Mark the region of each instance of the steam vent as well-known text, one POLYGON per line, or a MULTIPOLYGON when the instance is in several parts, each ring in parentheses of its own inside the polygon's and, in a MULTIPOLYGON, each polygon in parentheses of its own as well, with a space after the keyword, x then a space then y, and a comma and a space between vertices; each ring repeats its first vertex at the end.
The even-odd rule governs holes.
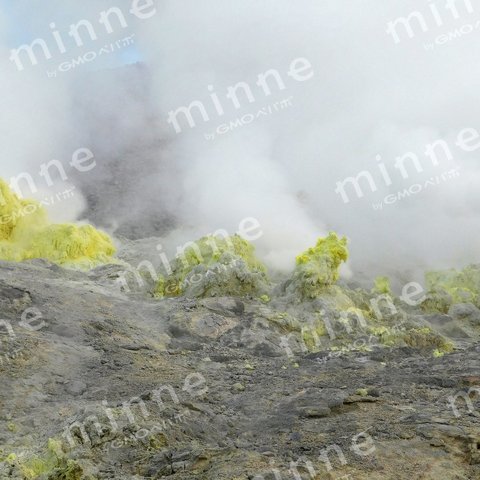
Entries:
POLYGON ((252 0, 73 2, 0 0, 0 369, 0 480, 480 480, 480 108, 478 103, 480 6, 469 0, 387 2, 331 0, 252 0))

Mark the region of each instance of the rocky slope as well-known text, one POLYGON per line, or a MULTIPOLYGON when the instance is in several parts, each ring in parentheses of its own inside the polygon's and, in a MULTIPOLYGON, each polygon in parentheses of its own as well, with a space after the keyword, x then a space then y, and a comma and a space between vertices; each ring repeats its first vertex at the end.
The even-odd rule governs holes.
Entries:
POLYGON ((103 266, 89 273, 65 270, 41 260, 19 264, 0 262, 1 351, 0 428, 0 479, 138 479, 285 480, 306 478, 349 479, 480 479, 480 316, 477 310, 430 316, 412 308, 381 319, 389 329, 402 322, 403 341, 388 348, 376 322, 374 327, 358 325, 312 346, 311 339, 297 326, 316 309, 246 298, 154 299, 146 289, 132 293, 118 287, 122 265, 103 266), (424 338, 427 324, 453 344, 453 352, 445 354, 432 346, 432 337, 424 338))

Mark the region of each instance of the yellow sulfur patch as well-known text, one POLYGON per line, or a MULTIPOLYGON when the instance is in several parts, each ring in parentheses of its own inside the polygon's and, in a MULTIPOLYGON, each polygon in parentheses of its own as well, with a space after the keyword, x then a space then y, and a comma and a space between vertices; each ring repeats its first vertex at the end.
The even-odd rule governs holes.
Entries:
POLYGON ((269 297, 263 292, 267 287, 268 281, 266 273, 266 267, 256 258, 254 246, 237 234, 226 238, 211 236, 204 237, 198 240, 176 257, 172 268, 173 272, 169 276, 160 278, 153 294, 157 297, 174 297, 187 294, 193 297, 218 296, 239 296, 252 295, 259 298, 263 301, 270 301, 269 297))
POLYGON ((374 287, 372 291, 372 293, 377 294, 383 294, 392 295, 391 287, 389 278, 385 276, 380 276, 375 279, 374 283, 374 287))
POLYGON ((20 261, 38 258, 43 258, 62 265, 76 266, 82 268, 89 268, 102 263, 107 263, 115 252, 115 248, 109 236, 89 225, 79 226, 72 224, 49 224, 46 210, 36 201, 20 199, 4 181, 0 179, 0 259, 10 261, 20 261))
POLYGON ((450 269, 450 270, 427 272, 425 276, 427 285, 429 292, 426 300, 422 306, 426 311, 438 311, 443 313, 447 313, 451 305, 462 303, 472 303, 479 307, 480 305, 480 268, 474 264, 461 270, 450 269))
POLYGON ((303 299, 313 299, 325 293, 326 289, 336 283, 339 277, 339 270, 341 263, 347 261, 348 257, 347 240, 345 237, 340 238, 336 233, 330 232, 326 238, 319 238, 315 246, 308 249, 296 258, 296 267, 293 275, 292 286, 303 299))

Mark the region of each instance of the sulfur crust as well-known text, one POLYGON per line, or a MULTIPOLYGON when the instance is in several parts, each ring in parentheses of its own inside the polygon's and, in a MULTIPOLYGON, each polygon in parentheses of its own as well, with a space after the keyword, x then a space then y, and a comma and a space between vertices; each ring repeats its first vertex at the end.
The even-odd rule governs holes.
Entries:
POLYGON ((424 310, 429 311, 447 313, 450 307, 455 304, 462 303, 472 303, 480 308, 480 268, 476 265, 471 265, 461 270, 457 270, 453 269, 441 271, 435 271, 427 272, 425 276, 428 290, 428 294, 427 299, 422 306, 424 310))
POLYGON ((194 297, 201 296, 238 296, 251 295, 261 298, 265 301, 268 297, 265 290, 268 283, 266 268, 256 257, 253 245, 246 240, 237 235, 224 238, 209 236, 197 240, 191 247, 184 250, 183 254, 177 257, 173 265, 172 272, 169 276, 160 278, 154 293, 158 297, 174 297, 188 294, 194 297), (195 278, 199 279, 198 283, 194 282, 195 278))
POLYGON ((325 238, 319 238, 315 246, 307 249, 305 252, 296 257, 296 266, 292 281, 292 285, 299 295, 305 299, 313 299, 318 297, 324 293, 326 289, 336 283, 339 277, 339 271, 340 265, 348 259, 347 239, 344 237, 340 238, 336 233, 330 232, 325 238))
POLYGON ((21 261, 38 258, 43 258, 61 265, 89 268, 102 263, 107 263, 112 257, 115 252, 115 248, 109 236, 89 225, 61 224, 49 224, 47 213, 40 204, 32 200, 20 199, 9 187, 6 182, 0 179, 0 259, 10 261, 21 261))

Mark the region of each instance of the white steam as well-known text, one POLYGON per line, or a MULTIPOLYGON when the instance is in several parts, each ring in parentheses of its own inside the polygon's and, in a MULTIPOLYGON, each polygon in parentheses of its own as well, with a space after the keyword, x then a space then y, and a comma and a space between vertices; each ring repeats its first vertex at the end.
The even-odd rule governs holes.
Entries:
POLYGON ((315 242, 316 237, 332 229, 349 236, 353 271, 374 274, 428 269, 476 262, 480 255, 480 243, 475 240, 480 227, 479 150, 466 151, 455 144, 464 128, 480 128, 477 103, 480 70, 477 59, 480 36, 475 32, 428 50, 423 46, 439 36, 480 18, 480 11, 471 13, 458 1, 458 20, 437 1, 443 24, 434 21, 428 4, 411 0, 387 4, 370 0, 362 2, 299 0, 211 0, 204 2, 177 0, 155 1, 156 14, 147 20, 134 20, 127 13, 133 2, 125 0, 114 5, 125 13, 129 26, 108 37, 98 26, 98 12, 112 6, 109 2, 83 2, 73 8, 59 3, 18 2, 14 27, 28 30, 30 37, 51 35, 48 25, 54 20, 58 29, 67 33, 69 24, 86 18, 94 22, 100 39, 85 46, 83 52, 134 32, 143 67, 112 69, 110 59, 79 68, 52 81, 44 71, 79 53, 58 55, 48 63, 17 73, 8 58, 13 36, 0 38, 0 88, 5 92, 0 127, 4 141, 0 145, 3 178, 11 176, 60 156, 65 159, 79 147, 93 149, 99 165, 93 172, 68 177, 84 193, 88 207, 85 215, 103 226, 130 224, 128 232, 137 237, 181 229, 200 235, 220 229, 234 233, 243 217, 257 217, 265 234, 257 243, 260 255, 274 267, 290 268, 295 254, 315 242), (413 39, 400 27, 401 43, 387 33, 387 23, 420 10, 428 24, 426 33, 416 26, 413 39), (348 204, 335 191, 337 183, 366 170, 376 183, 374 193, 363 183, 364 196, 359 199, 350 185, 348 204), (194 111, 196 126, 192 129, 181 115, 182 133, 176 133, 168 113, 196 101, 202 102, 210 119, 206 122, 194 111), (384 199, 458 167, 461 174, 387 205, 384 199), (442 138, 452 151, 452 160, 440 155, 437 166, 424 154, 427 144, 442 138), (417 155, 423 171, 418 173, 410 162, 406 179, 395 166, 396 158, 410 152, 417 155), (295 59, 308 59, 313 76, 300 82, 288 74, 295 59), (257 84, 260 75, 274 68, 286 88, 282 89, 270 79, 270 96, 257 84), (239 81, 252 88, 253 102, 239 89, 240 109, 226 95, 239 81), (227 132, 223 126, 263 109, 271 113, 227 132), (392 182, 388 186, 379 168, 378 154, 392 182), (272 106, 288 99, 288 106, 271 112, 272 106), (204 138, 217 131, 215 140, 204 138), (212 93, 222 105, 212 103, 212 93), (372 208, 382 202, 382 210, 372 208))

